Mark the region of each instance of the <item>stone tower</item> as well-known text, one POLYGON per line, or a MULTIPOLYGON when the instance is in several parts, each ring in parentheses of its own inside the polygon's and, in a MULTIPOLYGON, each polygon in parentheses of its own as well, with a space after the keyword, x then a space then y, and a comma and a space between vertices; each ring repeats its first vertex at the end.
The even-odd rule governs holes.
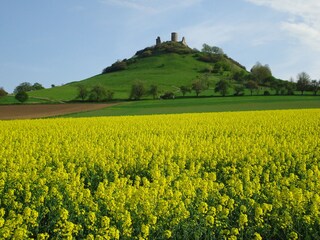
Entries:
POLYGON ((161 44, 161 40, 159 36, 158 36, 156 40, 156 44, 157 46, 161 44))
POLYGON ((174 42, 178 42, 178 34, 176 32, 172 32, 171 35, 171 41, 174 42))
POLYGON ((186 46, 187 46, 187 44, 185 38, 186 37, 183 37, 181 43, 186 46))

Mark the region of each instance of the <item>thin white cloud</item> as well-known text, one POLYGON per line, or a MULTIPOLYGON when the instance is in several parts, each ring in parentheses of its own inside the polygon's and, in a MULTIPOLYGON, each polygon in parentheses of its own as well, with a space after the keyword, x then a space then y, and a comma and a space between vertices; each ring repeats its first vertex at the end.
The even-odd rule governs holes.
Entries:
POLYGON ((306 18, 313 17, 317 15, 318 15, 319 10, 320 6, 320 2, 317 0, 246 0, 246 1, 262 6, 267 6, 272 8, 278 11, 286 12, 292 14, 300 16, 304 16, 306 18))
POLYGON ((296 37, 302 42, 308 45, 313 49, 317 51, 320 51, 320 44, 319 46, 320 38, 320 30, 317 29, 307 24, 303 23, 291 23, 287 22, 282 24, 282 28, 290 33, 294 36, 296 37))
POLYGON ((262 6, 266 6, 278 11, 288 14, 287 20, 281 23, 282 29, 286 31, 293 36, 300 40, 303 44, 307 45, 316 51, 320 51, 320 45, 319 47, 320 37, 320 1, 318 0, 246 0, 246 1, 262 6))

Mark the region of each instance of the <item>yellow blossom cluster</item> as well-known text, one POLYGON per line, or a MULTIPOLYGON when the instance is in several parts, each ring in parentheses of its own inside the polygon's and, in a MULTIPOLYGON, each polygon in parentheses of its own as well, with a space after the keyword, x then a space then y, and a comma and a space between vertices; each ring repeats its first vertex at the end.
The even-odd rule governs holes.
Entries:
POLYGON ((308 110, 298 110, 189 114, 118 117, 0 121, 0 239, 320 239, 320 109, 308 110))

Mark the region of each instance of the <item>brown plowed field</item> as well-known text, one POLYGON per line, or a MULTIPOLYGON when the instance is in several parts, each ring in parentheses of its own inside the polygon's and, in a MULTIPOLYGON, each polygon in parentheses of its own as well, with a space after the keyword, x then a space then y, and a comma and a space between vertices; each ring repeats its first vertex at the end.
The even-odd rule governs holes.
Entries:
POLYGON ((47 104, 25 105, 6 105, 0 106, 0 120, 19 119, 25 119, 38 118, 54 116, 62 115, 71 113, 87 111, 96 110, 104 108, 110 106, 115 105, 115 103, 111 104, 80 104, 47 104))

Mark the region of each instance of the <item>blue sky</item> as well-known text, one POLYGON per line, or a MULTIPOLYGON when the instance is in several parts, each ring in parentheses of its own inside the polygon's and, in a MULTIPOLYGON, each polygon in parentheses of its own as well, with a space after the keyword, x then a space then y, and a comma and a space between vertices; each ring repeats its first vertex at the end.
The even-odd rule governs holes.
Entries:
POLYGON ((100 73, 102 69, 119 59, 132 57, 136 51, 154 44, 157 36, 169 41, 171 32, 179 32, 179 38, 185 36, 189 47, 201 49, 203 43, 221 47, 225 53, 250 69, 257 61, 270 66, 274 76, 283 79, 295 78, 298 73, 305 71, 314 79, 320 79, 320 1, 315 0, 162 0, 17 0, 0 0, 0 87, 4 87, 7 91, 12 92, 15 86, 23 82, 40 83, 47 87, 84 79, 100 73))

